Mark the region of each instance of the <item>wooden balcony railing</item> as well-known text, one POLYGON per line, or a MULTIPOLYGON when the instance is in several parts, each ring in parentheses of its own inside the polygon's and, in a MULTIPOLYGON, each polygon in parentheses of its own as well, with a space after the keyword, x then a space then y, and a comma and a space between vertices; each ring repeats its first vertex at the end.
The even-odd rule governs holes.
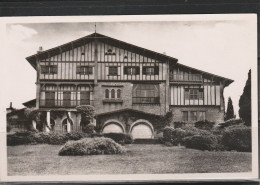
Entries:
POLYGON ((172 81, 180 81, 195 82, 202 82, 203 79, 201 74, 193 74, 183 75, 171 74, 171 72, 169 77, 171 82, 172 81))
POLYGON ((160 104, 160 97, 133 97, 132 101, 134 101, 131 103, 136 104, 160 104))
POLYGON ((45 108, 73 108, 80 105, 92 105, 93 107, 94 103, 93 100, 49 100, 43 99, 41 100, 40 101, 40 107, 45 108))

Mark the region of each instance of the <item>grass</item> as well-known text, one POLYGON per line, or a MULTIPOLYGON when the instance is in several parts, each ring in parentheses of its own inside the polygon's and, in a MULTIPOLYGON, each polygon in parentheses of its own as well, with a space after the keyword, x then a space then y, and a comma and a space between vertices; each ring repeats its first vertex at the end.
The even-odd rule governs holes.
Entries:
POLYGON ((131 145, 126 145, 127 152, 125 154, 113 155, 72 156, 59 156, 58 152, 61 146, 53 145, 31 145, 9 146, 7 150, 8 154, 8 175, 77 175, 100 174, 133 174, 180 173, 209 173, 232 172, 251 172, 251 153, 233 152, 218 152, 202 151, 180 147, 167 147, 159 144, 155 145, 133 144, 131 145))

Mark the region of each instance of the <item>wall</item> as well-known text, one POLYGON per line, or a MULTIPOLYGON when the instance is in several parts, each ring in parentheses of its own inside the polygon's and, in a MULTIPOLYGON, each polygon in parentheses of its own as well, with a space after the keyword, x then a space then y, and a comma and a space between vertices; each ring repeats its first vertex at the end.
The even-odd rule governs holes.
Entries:
MULTIPOLYGON (((220 123, 224 121, 224 111, 220 110, 220 106, 183 106, 177 107, 171 106, 170 109, 172 111, 173 115, 173 122, 176 122, 183 121, 182 112, 183 111, 205 111, 206 113, 206 120, 212 121, 216 123, 220 123)), ((193 123, 189 121, 187 121, 190 123, 193 123)))
POLYGON ((116 82, 99 82, 94 88, 94 93, 93 91, 94 99, 94 106, 96 109, 96 113, 98 114, 127 108, 129 109, 133 109, 141 111, 158 115, 163 115, 166 113, 165 92, 165 83, 160 83, 159 87, 160 89, 160 105, 158 104, 137 104, 133 105, 132 102, 132 97, 133 85, 132 83, 116 82), (122 102, 118 103, 104 103, 103 101, 105 98, 105 89, 121 89, 121 96, 122 102))

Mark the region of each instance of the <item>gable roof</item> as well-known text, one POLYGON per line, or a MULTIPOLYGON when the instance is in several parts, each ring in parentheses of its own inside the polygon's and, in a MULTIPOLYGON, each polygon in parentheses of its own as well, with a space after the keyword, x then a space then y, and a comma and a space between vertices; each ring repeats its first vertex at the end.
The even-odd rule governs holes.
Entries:
POLYGON ((234 80, 227 78, 217 75, 207 72, 191 67, 178 63, 176 65, 181 67, 184 68, 194 71, 197 71, 195 72, 205 75, 203 76, 208 76, 219 79, 220 80, 224 80, 225 84, 224 85, 225 87, 229 85, 233 82, 234 82, 234 80))
POLYGON ((26 102, 22 103, 25 107, 36 107, 36 99, 31 99, 33 100, 30 100, 26 102))
POLYGON ((153 51, 137 46, 132 44, 115 39, 98 33, 92 33, 92 34, 67 43, 47 50, 38 53, 25 58, 36 70, 36 63, 37 59, 38 59, 42 60, 59 54, 63 52, 68 51, 74 48, 79 47, 95 40, 97 40, 101 42, 109 43, 111 45, 115 47, 118 47, 147 57, 154 58, 155 58, 163 62, 167 61, 175 63, 177 63, 178 59, 169 56, 153 51))

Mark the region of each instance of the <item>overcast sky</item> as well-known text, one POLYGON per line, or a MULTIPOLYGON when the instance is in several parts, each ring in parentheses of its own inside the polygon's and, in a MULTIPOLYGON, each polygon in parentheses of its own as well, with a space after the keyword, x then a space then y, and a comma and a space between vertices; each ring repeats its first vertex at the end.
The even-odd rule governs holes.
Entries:
MULTIPOLYGON (((250 22, 243 20, 229 21, 219 20, 217 21, 182 21, 160 22, 97 22, 97 32, 117 39, 161 53, 165 52, 168 55, 177 58, 178 62, 201 70, 232 79, 235 81, 224 90, 224 95, 227 102, 229 95, 232 99, 237 116, 239 98, 243 91, 250 65, 254 61, 255 51, 254 44, 255 35, 252 35, 252 26, 250 22)), ((5 93, 9 95, 4 98, 2 104, 7 108, 12 101, 15 108, 21 108, 23 102, 36 98, 36 72, 26 60, 25 57, 35 54, 40 45, 45 49, 49 49, 92 33, 94 32, 94 23, 80 23, 58 23, 8 24, 6 28, 7 33, 6 37, 7 41, 5 47, 10 55, 5 56, 3 76, 9 83, 4 84, 5 93)))

